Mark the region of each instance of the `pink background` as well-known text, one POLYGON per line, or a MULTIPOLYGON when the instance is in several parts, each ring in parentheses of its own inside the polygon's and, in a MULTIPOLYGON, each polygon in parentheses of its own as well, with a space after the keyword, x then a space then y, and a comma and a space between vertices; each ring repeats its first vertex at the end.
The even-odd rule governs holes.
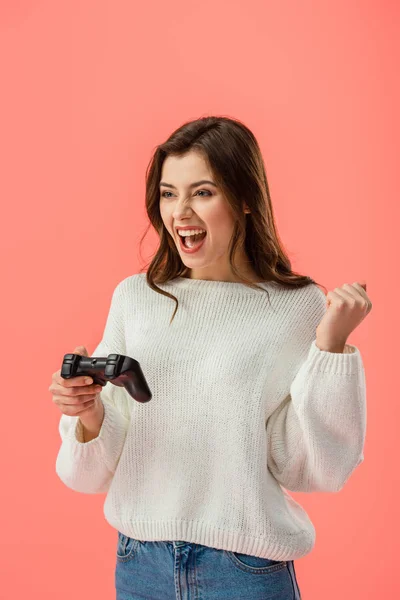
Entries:
POLYGON ((308 511, 318 533, 314 551, 295 563, 303 600, 381 599, 398 597, 399 479, 398 454, 399 408, 398 375, 399 301, 399 194, 398 190, 399 90, 399 5, 394 1, 268 1, 136 2, 117 0, 4 0, 0 5, 0 94, 1 302, 1 427, 0 599, 114 599, 114 575, 117 534, 103 518, 104 495, 81 495, 64 486, 54 471, 60 443, 58 428, 60 413, 48 391, 52 374, 60 368, 63 355, 83 343, 91 354, 102 334, 113 289, 121 279, 140 270, 155 248, 156 236, 151 234, 140 258, 138 243, 146 225, 144 202, 145 170, 154 148, 186 120, 212 114, 238 117, 256 134, 264 156, 279 232, 295 268, 331 288, 366 278, 373 311, 348 340, 361 350, 366 370, 368 418, 365 460, 339 494, 292 494, 308 511))

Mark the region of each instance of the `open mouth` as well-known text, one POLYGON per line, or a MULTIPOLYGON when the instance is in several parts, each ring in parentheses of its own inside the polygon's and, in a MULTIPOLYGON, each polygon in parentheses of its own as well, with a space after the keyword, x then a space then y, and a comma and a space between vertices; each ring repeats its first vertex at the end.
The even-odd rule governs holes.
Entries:
POLYGON ((203 241, 206 236, 206 232, 202 233, 188 236, 180 236, 185 247, 192 249, 198 246, 203 241))
POLYGON ((182 250, 188 253, 192 253, 197 251, 203 246, 204 242, 207 232, 202 232, 204 233, 194 235, 186 236, 179 236, 180 242, 180 246, 182 250))

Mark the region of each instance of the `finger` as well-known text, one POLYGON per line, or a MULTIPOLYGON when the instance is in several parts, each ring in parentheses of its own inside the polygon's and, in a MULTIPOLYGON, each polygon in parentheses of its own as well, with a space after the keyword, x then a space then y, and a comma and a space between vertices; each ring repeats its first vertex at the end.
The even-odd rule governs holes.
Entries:
POLYGON ((368 314, 371 311, 372 307, 372 303, 366 292, 366 284, 364 284, 365 286, 365 290, 364 288, 360 283, 356 282, 354 282, 352 287, 356 288, 367 304, 367 310, 368 314))
POLYGON ((94 395, 102 390, 102 386, 95 384, 91 384, 93 385, 86 386, 72 387, 56 386, 54 392, 59 395, 68 397, 84 395, 94 395))
POLYGON ((365 300, 369 301, 369 298, 367 294, 366 290, 362 285, 357 282, 354 282, 352 285, 356 288, 359 293, 365 298, 365 300))
POLYGON ((360 299, 355 291, 347 288, 348 284, 343 284, 345 285, 341 288, 337 287, 332 291, 330 293, 331 296, 336 297, 342 298, 344 301, 352 299, 360 299), (345 288, 347 289, 342 289, 345 288))
POLYGON ((60 408, 63 414, 70 416, 76 416, 86 411, 88 411, 95 405, 95 401, 91 400, 92 401, 89 401, 84 404, 77 406, 79 405, 70 406, 66 405, 60 408))
POLYGON ((87 403, 83 404, 77 412, 78 415, 84 412, 92 407, 95 403, 94 399, 93 401, 85 402, 87 403))
POLYGON ((356 283, 351 285, 346 283, 343 286, 340 290, 345 295, 346 293, 350 295, 346 297, 351 296, 356 299, 358 300, 362 299, 367 302, 369 302, 369 299, 365 291, 361 286, 361 285, 356 283))
POLYGON ((89 356, 88 353, 88 352, 85 346, 77 346, 74 350, 74 352, 72 353, 77 354, 83 356, 89 356))
POLYGON ((93 378, 85 376, 79 376, 68 379, 64 379, 59 372, 54 374, 53 379, 58 385, 65 387, 73 387, 78 386, 89 385, 93 383, 93 378))
POLYGON ((53 396, 53 402, 61 406, 75 406, 79 404, 84 404, 84 403, 92 400, 96 400, 97 395, 89 394, 84 395, 74 396, 68 397, 65 396, 53 396))

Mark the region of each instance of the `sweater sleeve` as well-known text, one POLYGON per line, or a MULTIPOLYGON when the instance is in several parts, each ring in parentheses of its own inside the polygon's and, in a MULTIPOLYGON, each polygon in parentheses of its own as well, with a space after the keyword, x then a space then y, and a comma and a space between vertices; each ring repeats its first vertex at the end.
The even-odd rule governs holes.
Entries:
MULTIPOLYGON (((341 490, 355 469, 364 459, 363 453, 366 431, 366 385, 364 368, 360 352, 354 345, 346 344, 343 353, 334 353, 320 350, 316 344, 314 328, 314 336, 305 359, 290 386, 290 393, 269 418, 267 422, 268 468, 279 483, 288 490, 307 492, 337 492, 341 490)), ((320 296, 321 301, 316 307, 314 326, 318 325, 325 311, 325 296, 320 296)))
MULTIPOLYGON (((59 426, 61 444, 56 461, 56 473, 67 487, 79 492, 93 494, 107 492, 109 488, 123 448, 130 420, 131 399, 123 387, 115 386, 111 382, 107 382, 100 393, 100 397, 104 405, 104 419, 98 436, 89 442, 83 443, 81 423, 78 416, 61 415, 59 426)), ((102 340, 95 349, 92 356, 103 357, 111 353, 126 354, 125 344, 122 281, 114 290, 102 340)))

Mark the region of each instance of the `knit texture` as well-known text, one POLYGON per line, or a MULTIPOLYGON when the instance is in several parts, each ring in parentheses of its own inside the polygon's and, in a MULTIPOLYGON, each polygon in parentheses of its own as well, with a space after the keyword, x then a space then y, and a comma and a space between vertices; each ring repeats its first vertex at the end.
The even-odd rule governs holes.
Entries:
POLYGON ((90 494, 107 493, 103 513, 111 526, 128 536, 144 541, 180 540, 276 560, 296 560, 313 550, 316 531, 305 510, 288 492, 339 492, 362 460, 366 430, 366 382, 361 354, 355 346, 347 344, 342 354, 323 351, 316 346, 316 329, 326 311, 326 295, 314 284, 298 289, 286 289, 274 281, 257 284, 264 289, 256 291, 240 283, 179 278, 158 286, 179 298, 179 308, 170 326, 175 301, 152 290, 147 284, 145 272, 126 277, 115 287, 102 339, 91 356, 105 357, 110 353, 126 354, 139 362, 154 397, 145 405, 133 400, 125 390, 108 382, 100 393, 106 414, 98 437, 83 444, 79 418, 62 414, 59 426, 61 445, 56 462, 56 472, 65 485, 76 491, 90 494))

